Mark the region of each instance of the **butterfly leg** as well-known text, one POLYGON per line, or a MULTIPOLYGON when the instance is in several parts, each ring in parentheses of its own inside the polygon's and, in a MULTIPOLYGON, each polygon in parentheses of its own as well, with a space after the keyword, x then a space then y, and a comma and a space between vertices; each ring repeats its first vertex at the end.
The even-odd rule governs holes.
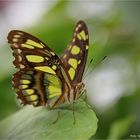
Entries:
MULTIPOLYGON (((83 102, 84 100, 88 109, 92 109, 92 108, 87 102, 87 90, 85 89, 84 91, 80 93, 79 100, 81 96, 82 98, 83 94, 84 96, 82 99, 83 99, 83 102)), ((81 101, 82 101, 82 100, 81 100, 81 101)))
POLYGON ((73 101, 72 105, 72 109, 73 113, 72 111, 73 115, 73 123, 75 126, 76 122, 75 113, 74 106, 75 102, 73 101))
POLYGON ((57 117, 56 120, 51 124, 55 124, 58 120, 60 116, 60 110, 58 110, 57 113, 57 117))
POLYGON ((83 91, 86 93, 84 94, 85 96, 84 100, 88 109, 92 109, 92 107, 88 104, 87 99, 87 90, 83 91))
POLYGON ((88 104, 87 99, 87 95, 85 95, 85 99, 84 100, 88 109, 92 109, 90 105, 88 104))
POLYGON ((86 92, 87 94, 86 88, 81 94, 82 97, 83 95, 83 99, 86 103, 87 99, 87 95, 86 92))
POLYGON ((80 99, 80 98, 84 96, 82 95, 85 95, 83 99, 85 102, 87 99, 87 94, 85 93, 87 93, 86 89, 82 91, 79 93, 78 99, 80 99))

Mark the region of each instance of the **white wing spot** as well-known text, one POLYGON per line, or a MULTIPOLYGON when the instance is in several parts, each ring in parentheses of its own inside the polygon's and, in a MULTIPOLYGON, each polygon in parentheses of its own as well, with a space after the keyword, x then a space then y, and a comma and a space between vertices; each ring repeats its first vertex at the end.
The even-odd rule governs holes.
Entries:
POLYGON ((22 61, 22 57, 20 56, 18 56, 18 61, 22 61))
POLYGON ((21 49, 17 49, 17 53, 20 54, 22 52, 21 49))
POLYGON ((78 26, 80 29, 82 25, 80 24, 78 26))
POLYGON ((26 67, 22 64, 19 64, 19 67, 22 69, 26 67))
POLYGON ((76 27, 75 31, 79 31, 77 30, 80 28, 76 27))
POLYGON ((55 53, 53 52, 49 52, 54 56, 55 56, 55 53))

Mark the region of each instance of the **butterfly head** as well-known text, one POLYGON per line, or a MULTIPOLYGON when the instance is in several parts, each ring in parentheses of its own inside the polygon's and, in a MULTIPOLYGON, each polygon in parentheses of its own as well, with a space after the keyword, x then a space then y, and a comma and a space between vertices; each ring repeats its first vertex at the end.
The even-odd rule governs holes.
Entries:
POLYGON ((86 89, 85 88, 85 84, 82 82, 81 82, 77 84, 76 87, 76 91, 77 95, 80 95, 77 97, 80 97, 82 93, 83 94, 84 93, 86 89))

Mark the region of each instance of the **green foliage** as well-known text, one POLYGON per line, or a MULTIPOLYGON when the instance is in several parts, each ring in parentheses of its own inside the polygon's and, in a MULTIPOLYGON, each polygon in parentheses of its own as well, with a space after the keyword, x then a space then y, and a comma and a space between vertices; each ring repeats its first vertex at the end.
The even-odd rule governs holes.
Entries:
POLYGON ((97 124, 98 120, 93 110, 87 106, 87 104, 81 100, 78 100, 78 101, 74 103, 74 116, 73 114, 73 104, 65 104, 57 109, 52 110, 48 110, 44 107, 39 107, 35 108, 30 106, 25 107, 13 115, 4 120, 0 123, 0 139, 12 139, 16 140, 21 139, 44 139, 42 140, 49 139, 79 139, 84 139, 84 140, 88 139, 93 135, 94 135, 97 129, 97 124), (75 124, 74 122, 74 118, 75 116, 75 124), (58 110, 59 112, 59 117, 58 114, 58 110), (58 121, 57 119, 58 116, 58 121))
POLYGON ((110 129, 110 133, 108 138, 111 139, 117 139, 121 138, 127 134, 131 126, 134 121, 135 117, 131 115, 128 116, 124 118, 119 119, 121 120, 116 120, 112 125, 110 129))
POLYGON ((18 109, 18 108, 15 101, 15 96, 13 92, 12 94, 11 80, 11 76, 9 77, 9 76, 2 79, 0 79, 0 100, 1 98, 0 103, 0 111, 1 111, 0 115, 0 119, 2 119, 14 112, 18 109), (6 94, 8 95, 5 95, 6 94))

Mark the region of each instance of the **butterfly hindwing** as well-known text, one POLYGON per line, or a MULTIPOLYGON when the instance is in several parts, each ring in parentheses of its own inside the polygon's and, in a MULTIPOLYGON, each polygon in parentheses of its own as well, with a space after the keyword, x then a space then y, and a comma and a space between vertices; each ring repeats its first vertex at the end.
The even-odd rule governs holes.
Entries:
POLYGON ((45 105, 49 99, 56 97, 55 98, 53 102, 57 100, 62 93, 62 86, 60 80, 57 76, 39 71, 30 69, 22 69, 22 70, 15 73, 12 80, 13 82, 13 86, 15 90, 17 93, 18 98, 21 100, 24 105, 27 104, 31 104, 35 106, 45 105))
POLYGON ((80 82, 81 82, 85 67, 87 58, 88 49, 89 41, 88 30, 84 22, 83 21, 79 21, 76 26, 74 31, 72 40, 69 44, 67 49, 65 51, 61 58, 61 60, 65 66, 68 72, 69 78, 71 82, 71 83, 76 84, 80 82))
POLYGON ((13 83, 13 86, 17 94, 17 96, 22 102, 22 104, 31 104, 35 106, 44 105, 45 105, 46 101, 46 97, 47 95, 45 93, 45 89, 43 85, 43 80, 44 74, 45 73, 41 72, 31 69, 24 69, 15 73, 12 79, 13 83), (42 87, 39 86, 42 85, 42 87))

